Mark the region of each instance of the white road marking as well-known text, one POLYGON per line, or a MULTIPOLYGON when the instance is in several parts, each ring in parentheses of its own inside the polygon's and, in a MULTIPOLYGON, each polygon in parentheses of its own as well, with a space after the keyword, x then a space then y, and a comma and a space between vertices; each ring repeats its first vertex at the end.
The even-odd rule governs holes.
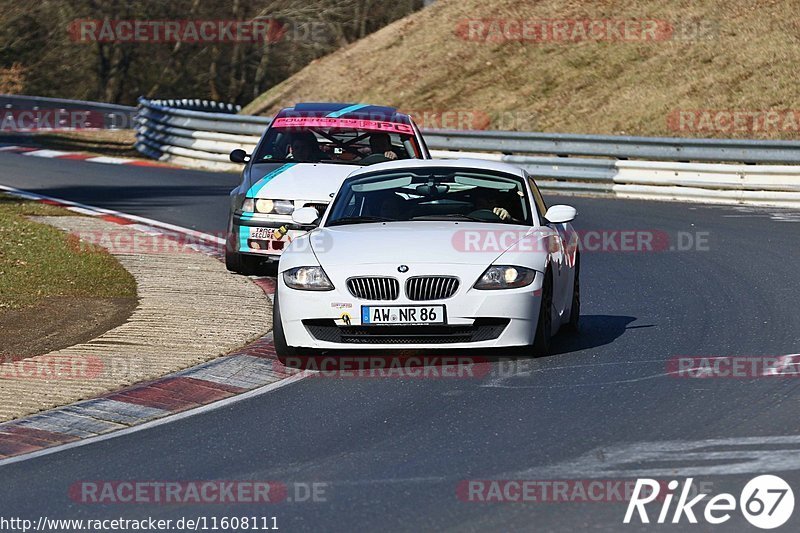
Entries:
POLYGON ((20 155, 50 158, 62 157, 70 154, 67 152, 52 150, 43 149, 41 150, 37 150, 26 152, 20 155))
POLYGON ((800 435, 778 436, 727 438, 686 441, 662 441, 625 443, 595 449, 575 459, 548 466, 536 467, 512 473, 507 473, 499 477, 513 479, 556 479, 619 477, 662 477, 671 479, 694 476, 756 474, 794 470, 800 470, 800 435))
POLYGON ((86 159, 85 161, 90 162, 100 163, 115 164, 123 164, 133 161, 130 159, 120 158, 105 156, 97 156, 99 157, 94 157, 86 159))
POLYGON ((722 218, 764 218, 768 217, 774 221, 779 222, 800 222, 800 210, 788 208, 783 208, 785 209, 754 206, 707 206, 722 209, 733 209, 738 214, 723 214, 722 218))

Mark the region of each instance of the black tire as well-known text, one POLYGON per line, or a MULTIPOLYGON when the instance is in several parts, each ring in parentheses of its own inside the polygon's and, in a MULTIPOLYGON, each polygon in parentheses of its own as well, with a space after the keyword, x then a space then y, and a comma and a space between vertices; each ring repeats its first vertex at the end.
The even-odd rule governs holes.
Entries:
POLYGON ((566 329, 571 332, 575 333, 579 332, 580 326, 580 312, 581 308, 580 289, 580 255, 576 254, 575 274, 571 309, 569 321, 566 325, 566 329))
POLYGON ((533 356, 544 356, 549 355, 551 346, 552 328, 552 300, 553 296, 552 277, 550 269, 548 267, 545 277, 542 289, 541 303, 534 342, 532 348, 533 356))
POLYGON ((278 359, 285 363, 285 358, 292 357, 299 355, 299 350, 295 347, 287 345, 286 339, 281 320, 279 300, 276 292, 274 301, 273 314, 273 342, 278 359))
POLYGON ((226 268, 230 271, 239 274, 248 276, 257 274, 260 261, 260 258, 226 250, 225 259, 226 268))
POLYGON ((274 277, 277 276, 279 263, 277 262, 266 262, 261 266, 261 270, 260 274, 264 276, 270 276, 274 277))

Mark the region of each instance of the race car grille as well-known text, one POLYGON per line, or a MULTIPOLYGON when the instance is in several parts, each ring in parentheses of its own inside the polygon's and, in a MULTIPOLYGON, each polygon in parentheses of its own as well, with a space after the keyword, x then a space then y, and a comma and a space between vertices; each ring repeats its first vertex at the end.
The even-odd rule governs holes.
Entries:
POLYGON ((477 342, 497 339, 508 324, 510 320, 499 318, 475 319, 473 325, 421 325, 399 326, 339 326, 332 320, 304 320, 303 324, 314 338, 320 341, 347 344, 444 344, 477 342))
POLYGON ((356 277, 348 279, 346 283, 349 291, 356 298, 367 300, 394 300, 398 298, 399 294, 399 283, 397 279, 389 277, 356 277))
POLYGON ((418 277, 411 277, 406 282, 405 289, 408 299, 414 301, 425 301, 446 299, 452 297, 456 292, 459 286, 459 282, 458 278, 447 276, 422 276, 418 277))

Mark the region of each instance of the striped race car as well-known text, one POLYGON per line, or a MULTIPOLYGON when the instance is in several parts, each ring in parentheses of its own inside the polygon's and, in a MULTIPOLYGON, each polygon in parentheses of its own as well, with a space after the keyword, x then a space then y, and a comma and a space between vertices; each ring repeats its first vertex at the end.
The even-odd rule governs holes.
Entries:
POLYGON ((299 225, 292 220, 293 210, 305 207, 315 208, 320 218, 343 181, 352 172, 366 165, 394 160, 431 158, 420 131, 409 116, 389 107, 369 105, 325 103, 302 103, 282 110, 274 118, 251 155, 240 149, 230 152, 231 161, 245 164, 240 185, 231 192, 226 244, 226 265, 229 271, 247 275, 257 273, 262 265, 265 271, 274 270, 284 248, 295 238, 314 228, 317 224, 299 225))

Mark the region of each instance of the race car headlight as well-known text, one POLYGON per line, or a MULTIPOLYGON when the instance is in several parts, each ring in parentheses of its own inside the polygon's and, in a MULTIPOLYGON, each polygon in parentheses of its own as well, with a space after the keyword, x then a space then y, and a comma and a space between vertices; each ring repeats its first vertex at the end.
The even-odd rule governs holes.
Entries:
POLYGON ((243 202, 242 207, 242 212, 249 212, 251 213, 255 211, 255 203, 254 199, 250 198, 246 198, 243 202))
POLYGON ((273 201, 268 199, 259 199, 255 201, 256 210, 260 213, 272 213, 274 206, 273 201))
POLYGON ((294 206, 293 202, 286 200, 257 199, 255 202, 255 208, 257 212, 265 214, 273 214, 290 215, 294 210, 294 206))
POLYGON ((294 205, 292 201, 275 200, 274 203, 274 212, 278 214, 285 215, 290 215, 294 210, 294 205))
POLYGON ((323 269, 319 266, 306 266, 302 267, 298 267, 287 270, 283 274, 284 281, 289 288, 300 290, 323 291, 334 290, 333 286, 323 269))
POLYGON ((490 266, 475 284, 473 288, 481 290, 491 290, 506 289, 524 287, 529 285, 535 280, 536 271, 528 268, 517 266, 490 266))

